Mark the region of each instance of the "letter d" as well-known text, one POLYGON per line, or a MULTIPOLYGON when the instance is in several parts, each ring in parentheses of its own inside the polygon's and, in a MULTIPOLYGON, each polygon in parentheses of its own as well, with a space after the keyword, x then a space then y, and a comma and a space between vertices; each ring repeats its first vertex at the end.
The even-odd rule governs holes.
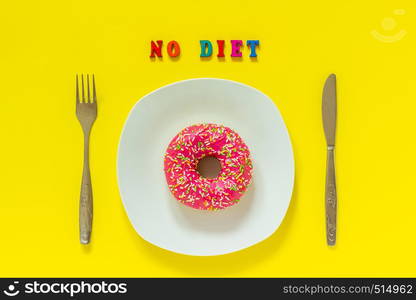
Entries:
POLYGON ((212 46, 211 42, 208 40, 200 40, 201 52, 200 57, 210 57, 212 54, 213 49, 212 46))

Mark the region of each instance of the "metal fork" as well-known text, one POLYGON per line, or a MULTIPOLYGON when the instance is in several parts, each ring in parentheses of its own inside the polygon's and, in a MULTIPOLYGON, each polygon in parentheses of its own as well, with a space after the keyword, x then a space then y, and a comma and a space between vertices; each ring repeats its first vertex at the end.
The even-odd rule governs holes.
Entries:
POLYGON ((91 181, 89 163, 89 137, 92 126, 97 116, 97 101, 94 75, 92 75, 92 99, 90 95, 90 80, 89 75, 86 76, 87 94, 87 98, 85 97, 84 76, 81 74, 81 92, 82 98, 80 98, 79 92, 78 75, 76 75, 76 114, 84 133, 84 162, 82 178, 80 200, 79 217, 80 239, 81 244, 89 244, 92 229, 93 207, 93 198, 91 181))

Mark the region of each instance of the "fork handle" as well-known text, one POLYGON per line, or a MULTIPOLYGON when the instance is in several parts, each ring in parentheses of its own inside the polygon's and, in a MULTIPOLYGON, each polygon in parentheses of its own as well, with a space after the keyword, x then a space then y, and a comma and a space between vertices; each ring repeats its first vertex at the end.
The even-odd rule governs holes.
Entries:
POLYGON ((327 154, 326 186, 325 195, 326 219, 326 227, 327 245, 331 246, 335 245, 336 241, 337 202, 336 183, 335 174, 334 157, 334 146, 328 147, 327 154))
POLYGON ((92 229, 93 205, 93 200, 91 180, 89 164, 89 135, 86 131, 84 134, 84 162, 82 178, 80 199, 79 216, 80 236, 80 240, 81 244, 87 244, 90 242, 90 238, 92 229))

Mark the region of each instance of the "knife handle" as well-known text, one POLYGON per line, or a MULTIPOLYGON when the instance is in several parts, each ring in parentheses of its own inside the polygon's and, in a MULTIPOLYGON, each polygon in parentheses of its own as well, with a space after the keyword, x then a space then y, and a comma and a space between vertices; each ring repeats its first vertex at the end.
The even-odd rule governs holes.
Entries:
POLYGON ((336 181, 335 176, 334 153, 334 146, 328 146, 327 153, 327 160, 326 183, 325 196, 326 218, 326 227, 327 245, 331 246, 335 245, 336 239, 336 228, 337 208, 337 204, 336 181))

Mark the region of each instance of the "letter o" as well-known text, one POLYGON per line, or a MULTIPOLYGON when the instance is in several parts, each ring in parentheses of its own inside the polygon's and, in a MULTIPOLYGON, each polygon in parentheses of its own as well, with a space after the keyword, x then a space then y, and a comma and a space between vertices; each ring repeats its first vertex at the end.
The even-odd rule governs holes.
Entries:
POLYGON ((41 293, 42 293, 46 294, 50 292, 50 290, 51 290, 49 285, 47 283, 43 283, 40 285, 40 289, 41 293))
POLYGON ((96 293, 101 293, 102 291, 102 285, 98 283, 95 283, 91 285, 91 289, 93 293, 98 294, 96 293))
POLYGON ((118 288, 118 284, 114 283, 110 283, 108 286, 108 292, 113 294, 118 292, 119 286, 118 288))
POLYGON ((180 47, 178 42, 173 40, 167 44, 167 51, 169 56, 172 57, 176 57, 180 55, 180 47))

